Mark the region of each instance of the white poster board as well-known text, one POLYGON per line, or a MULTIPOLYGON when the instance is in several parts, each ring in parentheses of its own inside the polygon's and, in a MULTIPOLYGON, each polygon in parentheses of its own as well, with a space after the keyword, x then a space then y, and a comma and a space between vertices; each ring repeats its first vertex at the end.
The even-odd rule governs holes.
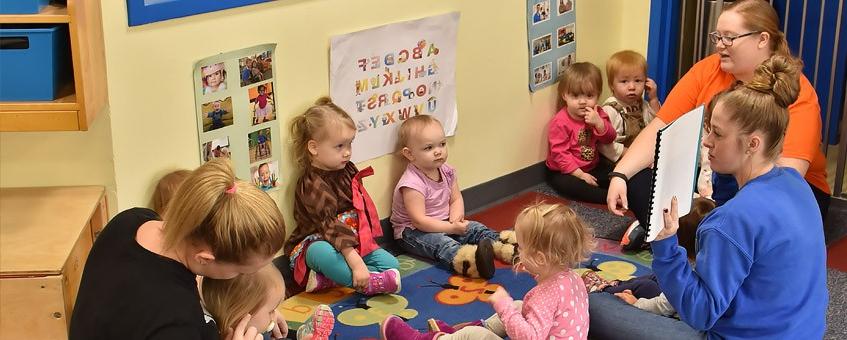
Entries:
POLYGON ((351 115, 357 127, 357 135, 353 144, 352 161, 359 162, 395 152, 397 129, 404 119, 420 114, 431 114, 442 122, 447 136, 454 135, 457 122, 457 112, 455 94, 456 41, 459 18, 458 11, 446 14, 382 26, 332 37, 330 56, 330 95, 335 103, 351 115))

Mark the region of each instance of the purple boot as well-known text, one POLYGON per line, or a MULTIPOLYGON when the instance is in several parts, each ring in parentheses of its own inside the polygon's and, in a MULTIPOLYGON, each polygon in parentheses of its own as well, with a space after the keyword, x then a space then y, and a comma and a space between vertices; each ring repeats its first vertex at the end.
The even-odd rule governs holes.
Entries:
POLYGON ((422 333, 408 325, 408 324, 399 317, 395 315, 389 315, 380 325, 380 329, 381 339, 388 340, 396 339, 405 340, 433 340, 440 336, 446 334, 442 332, 432 332, 422 333))
POLYGON ((322 274, 315 271, 311 269, 305 288, 305 292, 309 293, 331 288, 338 286, 336 283, 322 274))
POLYGON ((370 296, 380 294, 390 294, 399 293, 401 289, 401 280, 399 271, 396 269, 390 269, 380 273, 375 273, 371 272, 367 288, 360 293, 370 296))

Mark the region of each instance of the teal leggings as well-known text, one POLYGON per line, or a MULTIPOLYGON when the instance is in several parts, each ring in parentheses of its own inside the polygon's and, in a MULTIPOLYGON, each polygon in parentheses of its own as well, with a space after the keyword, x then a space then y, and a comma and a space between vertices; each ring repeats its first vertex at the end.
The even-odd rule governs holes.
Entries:
MULTIPOLYGON (((306 252, 306 263, 309 268, 317 272, 322 274, 336 283, 348 287, 352 287, 352 272, 343 255, 335 249, 332 245, 325 241, 318 241, 309 245, 306 252)), ((378 248, 362 258, 370 272, 383 272, 389 269, 395 269, 399 268, 399 262, 393 255, 381 248, 378 248)))

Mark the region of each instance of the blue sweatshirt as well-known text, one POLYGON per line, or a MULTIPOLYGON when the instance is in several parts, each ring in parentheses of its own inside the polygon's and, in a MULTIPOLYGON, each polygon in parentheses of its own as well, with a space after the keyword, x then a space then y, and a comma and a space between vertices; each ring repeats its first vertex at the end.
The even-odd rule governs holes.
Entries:
POLYGON ((654 254, 653 267, 661 288, 683 321, 695 329, 705 331, 710 339, 820 339, 824 335, 828 299, 825 265, 826 257, 821 217, 815 198, 809 186, 795 169, 776 167, 769 172, 750 181, 730 200, 715 210, 702 221, 697 232, 696 272, 692 269, 686 258, 685 249, 679 246, 676 236, 651 243, 654 254))

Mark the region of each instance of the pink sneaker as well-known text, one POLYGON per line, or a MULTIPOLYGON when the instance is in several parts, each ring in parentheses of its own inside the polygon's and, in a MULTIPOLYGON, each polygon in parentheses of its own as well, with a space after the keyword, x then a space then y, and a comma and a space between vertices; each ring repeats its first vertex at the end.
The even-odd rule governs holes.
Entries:
POLYGON ((335 319, 333 312, 329 306, 322 304, 317 306, 313 313, 297 331, 297 339, 304 339, 311 335, 311 340, 328 340, 333 330, 335 319))
POLYGON ((380 325, 380 329, 381 339, 388 340, 396 339, 407 340, 433 340, 440 336, 446 334, 442 332, 432 332, 422 333, 408 325, 408 324, 399 317, 395 315, 389 315, 380 325))
POLYGON ((314 292, 330 288, 336 287, 338 285, 336 283, 322 274, 315 271, 311 269, 305 288, 305 292, 314 292))
POLYGON ((373 295, 399 293, 401 289, 401 280, 399 271, 396 269, 390 269, 380 273, 375 273, 371 272, 370 275, 368 286, 362 293, 369 296, 373 295))

